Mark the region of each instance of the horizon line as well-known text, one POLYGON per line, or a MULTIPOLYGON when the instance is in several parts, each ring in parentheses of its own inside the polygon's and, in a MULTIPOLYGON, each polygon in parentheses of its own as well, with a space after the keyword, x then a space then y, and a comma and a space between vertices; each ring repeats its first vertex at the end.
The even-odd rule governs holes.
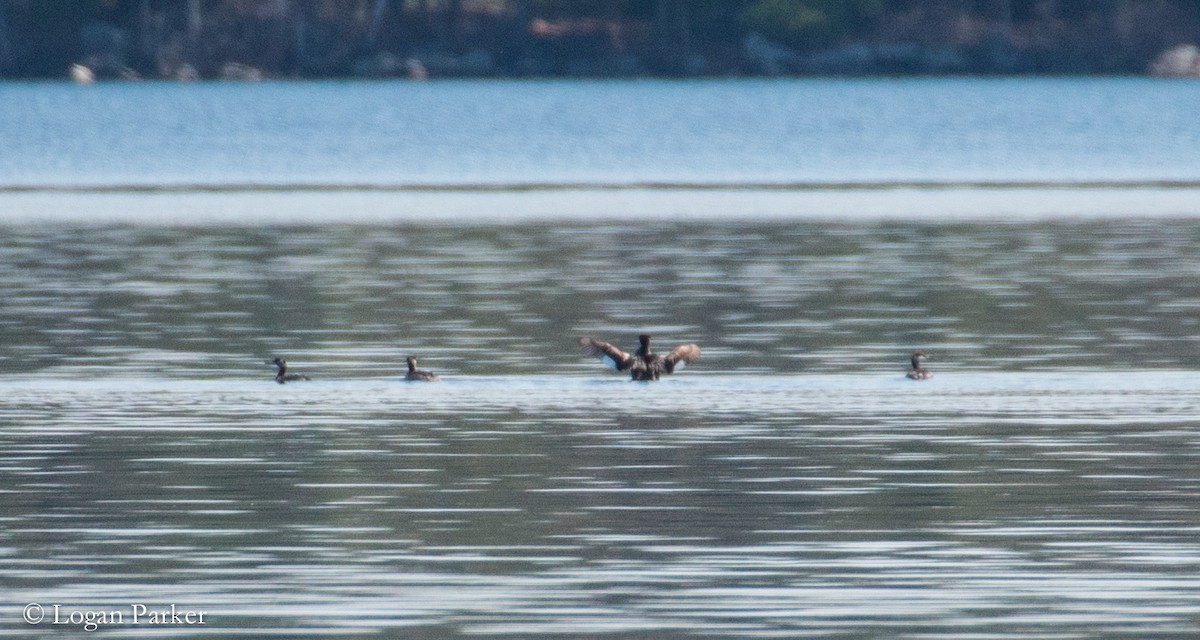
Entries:
POLYGON ((921 190, 934 191, 964 189, 997 190, 1048 189, 1074 190, 1165 189, 1200 189, 1200 178, 1188 179, 1040 180, 910 180, 840 181, 747 181, 707 182, 658 180, 617 182, 580 181, 574 182, 530 182, 394 183, 308 182, 166 183, 53 184, 49 183, 0 184, 0 194, 43 193, 113 194, 130 193, 270 193, 307 192, 456 193, 500 193, 588 191, 776 191, 780 192, 921 190))

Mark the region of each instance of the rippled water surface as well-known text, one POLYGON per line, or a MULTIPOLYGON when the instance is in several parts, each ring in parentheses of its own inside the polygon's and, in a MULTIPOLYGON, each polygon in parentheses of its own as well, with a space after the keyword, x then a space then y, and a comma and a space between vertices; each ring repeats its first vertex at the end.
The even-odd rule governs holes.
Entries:
POLYGON ((8 226, 0 244, 0 635, 14 637, 81 627, 19 620, 29 602, 70 611, 128 610, 134 603, 207 612, 204 626, 107 625, 109 636, 187 635, 457 637, 1194 638, 1200 626, 1200 405, 1197 330, 1200 225, 1189 219, 980 224, 770 222, 708 223, 662 219, 634 223, 294 226, 8 226), (632 383, 578 352, 575 337, 595 334, 631 350, 640 331, 653 332, 661 348, 692 340, 705 350, 700 362, 657 384, 632 383), (444 376, 435 384, 403 384, 398 375, 408 353, 444 376), (264 359, 284 356, 313 382, 277 385, 264 359), (902 377, 913 349, 926 350, 935 378, 917 384, 902 377))

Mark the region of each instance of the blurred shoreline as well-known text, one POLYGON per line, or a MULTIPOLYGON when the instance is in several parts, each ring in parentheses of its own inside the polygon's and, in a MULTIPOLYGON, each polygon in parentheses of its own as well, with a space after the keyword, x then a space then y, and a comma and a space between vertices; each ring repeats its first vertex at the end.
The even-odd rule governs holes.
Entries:
POLYGON ((1053 0, 655 0, 583 3, 560 0, 424 0, 420 1, 356 0, 338 4, 316 0, 120 0, 41 3, 0 0, 0 79, 69 78, 82 83, 113 79, 239 80, 389 77, 415 79, 458 77, 552 77, 556 78, 955 75, 1113 75, 1200 77, 1200 5, 1182 0, 1109 0, 1089 2, 1053 0))

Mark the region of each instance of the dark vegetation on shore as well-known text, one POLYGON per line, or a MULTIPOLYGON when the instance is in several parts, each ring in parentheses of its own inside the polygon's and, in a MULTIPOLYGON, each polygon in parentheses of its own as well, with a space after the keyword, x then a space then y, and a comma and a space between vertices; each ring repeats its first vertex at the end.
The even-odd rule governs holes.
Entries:
POLYGON ((148 79, 406 77, 578 77, 931 74, 1121 74, 1200 75, 1200 56, 1193 45, 1200 41, 1200 0, 52 0, 0 0, 0 78, 143 78, 148 79))

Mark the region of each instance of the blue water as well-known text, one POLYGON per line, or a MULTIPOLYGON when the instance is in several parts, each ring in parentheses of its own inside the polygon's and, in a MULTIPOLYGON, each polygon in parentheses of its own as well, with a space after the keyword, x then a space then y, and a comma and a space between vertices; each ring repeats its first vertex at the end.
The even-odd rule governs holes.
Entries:
POLYGON ((1199 342, 1200 84, 1136 79, 967 80, 538 82, 0 85, 0 620, 0 637, 87 635, 82 622, 58 624, 36 613, 124 611, 127 620, 103 623, 103 637, 654 638, 1193 639, 1200 628, 1199 342), (701 344, 702 359, 660 383, 634 383, 579 351, 578 336, 596 336, 632 350, 644 330, 664 349, 683 341, 701 344), (133 626, 128 617, 135 606, 206 613, 206 625, 133 626), (444 377, 433 385, 399 380, 406 354, 444 377), (266 359, 285 357, 312 382, 277 385, 266 359), (913 350, 926 350, 934 379, 915 383, 903 377, 913 350))
POLYGON ((123 83, 82 86, 42 83, 0 85, 0 187, 39 185, 379 185, 681 182, 690 184, 933 181, 1200 181, 1200 119, 1195 118, 1200 83, 1124 78, 1095 79, 982 79, 521 82, 514 81, 209 84, 123 83))

